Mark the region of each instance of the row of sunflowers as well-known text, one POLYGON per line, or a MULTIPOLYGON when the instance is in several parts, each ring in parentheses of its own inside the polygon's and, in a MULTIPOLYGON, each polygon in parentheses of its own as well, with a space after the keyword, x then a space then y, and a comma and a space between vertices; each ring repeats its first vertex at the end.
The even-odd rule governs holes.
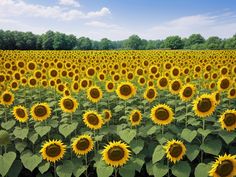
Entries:
POLYGON ((231 177, 236 176, 236 98, 236 51, 164 51, 0 51, 0 160, 1 164, 0 175, 11 177, 24 176, 28 175, 40 177, 57 176, 61 177, 80 176, 96 176, 100 177, 119 176, 129 177, 140 176, 152 176, 157 177, 168 176, 186 177, 190 176, 203 177, 211 176, 216 177, 231 177))

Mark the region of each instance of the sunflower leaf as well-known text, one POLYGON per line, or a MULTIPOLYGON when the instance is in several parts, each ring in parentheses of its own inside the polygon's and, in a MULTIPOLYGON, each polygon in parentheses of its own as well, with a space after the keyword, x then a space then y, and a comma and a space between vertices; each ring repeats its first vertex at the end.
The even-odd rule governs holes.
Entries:
POLYGON ((190 143, 194 140, 193 139, 197 136, 197 131, 195 130, 191 130, 186 128, 184 129, 183 130, 181 134, 181 138, 182 138, 190 143))
POLYGON ((172 171, 173 175, 175 175, 177 177, 188 177, 190 176, 191 168, 188 162, 186 161, 181 161, 179 162, 172 167, 172 171))
POLYGON ((164 163, 158 163, 160 162, 156 163, 157 164, 153 165, 153 169, 152 167, 153 171, 154 177, 161 177, 165 176, 168 172, 169 170, 168 166, 163 164, 164 163))
POLYGON ((161 160, 162 160, 163 156, 164 158, 165 152, 165 151, 161 145, 157 145, 153 153, 152 158, 152 162, 153 164, 161 160))
POLYGON ((13 135, 14 133, 15 137, 23 140, 23 139, 27 138, 28 132, 29 132, 29 128, 25 128, 15 127, 14 132, 13 130, 13 135))
POLYGON ((231 143, 236 137, 236 132, 228 132, 224 130, 219 133, 220 136, 225 142, 227 144, 231 143))
POLYGON ((7 153, 2 154, 4 155, 0 155, 0 163, 1 165, 0 170, 0 174, 3 176, 5 176, 8 172, 14 161, 16 157, 16 153, 14 152, 9 152, 7 153))
POLYGON ((64 160, 66 161, 63 161, 63 164, 58 166, 56 169, 57 175, 60 177, 67 177, 72 176, 72 173, 74 169, 74 165, 72 161, 68 160, 64 160))
POLYGON ((211 165, 202 163, 199 163, 195 169, 194 175, 196 176, 194 177, 208 177, 209 176, 208 172, 210 171, 211 167, 211 165))
POLYGON ((136 130, 126 129, 121 131, 120 130, 119 135, 121 138, 123 140, 127 143, 129 143, 133 140, 136 135, 136 130))

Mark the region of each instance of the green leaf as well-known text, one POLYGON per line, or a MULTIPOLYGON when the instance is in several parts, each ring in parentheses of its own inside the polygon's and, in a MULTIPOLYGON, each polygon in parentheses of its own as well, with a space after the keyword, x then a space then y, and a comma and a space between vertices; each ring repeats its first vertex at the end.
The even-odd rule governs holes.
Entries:
POLYGON ((4 130, 0 130, 0 146, 4 146, 5 145, 10 144, 10 136, 8 132, 4 130))
POLYGON ((138 170, 136 171, 140 172, 143 165, 145 163, 143 159, 138 158, 134 158, 133 162, 135 165, 135 170, 138 170))
POLYGON ((113 167, 109 166, 108 166, 102 161, 100 161, 97 163, 96 170, 98 177, 108 177, 112 175, 113 171, 113 167))
POLYGON ((63 164, 57 167, 56 170, 58 176, 61 177, 67 177, 72 176, 73 170, 74 170, 74 166, 73 162, 69 160, 65 160, 64 162, 63 160, 63 164))
POLYGON ((16 122, 15 120, 8 120, 10 121, 4 122, 1 124, 2 128, 6 129, 4 130, 10 130, 13 126, 14 128, 14 126, 16 122))
POLYGON ((123 177, 134 177, 135 176, 135 172, 136 164, 132 163, 132 161, 129 161, 128 163, 121 168, 119 170, 119 174, 123 177))
POLYGON ((211 130, 208 129, 204 130, 201 128, 200 127, 197 131, 205 138, 211 133, 211 130))
POLYGON ((194 177, 208 177, 209 175, 208 171, 209 172, 211 168, 211 165, 202 163, 199 163, 195 169, 194 175, 196 176, 194 177))
POLYGON ((188 162, 186 161, 181 161, 179 162, 172 167, 172 173, 177 177, 188 177, 190 176, 191 168, 188 162))
POLYGON ((129 144, 133 139, 136 135, 136 130, 128 129, 126 129, 119 132, 119 134, 120 138, 129 144))
POLYGON ((222 131, 219 133, 220 136, 225 142, 227 144, 231 143, 236 137, 236 132, 232 132, 222 131))
POLYGON ((118 104, 115 108, 114 106, 114 111, 115 113, 119 112, 123 110, 124 112, 124 106, 122 104, 118 104))
POLYGON ((217 139, 209 139, 208 141, 204 141, 204 142, 205 143, 201 144, 200 149, 201 149, 206 153, 208 153, 214 155, 219 155, 219 151, 220 152, 222 147, 222 143, 221 140, 217 139))
POLYGON ((131 141, 130 146, 132 150, 135 154, 137 154, 143 149, 144 145, 144 141, 140 139, 141 140, 135 140, 131 141))
POLYGON ((26 142, 17 142, 15 145, 16 148, 20 153, 26 148, 27 144, 26 142))
POLYGON ((34 145, 37 140, 38 138, 39 137, 37 133, 29 133, 28 139, 29 139, 34 145))
POLYGON ((162 160, 163 156, 164 158, 165 152, 162 146, 161 145, 157 145, 153 153, 152 160, 152 162, 153 164, 161 160, 162 160))
POLYGON ((165 176, 168 172, 169 170, 168 166, 163 164, 164 163, 158 163, 160 162, 156 163, 157 164, 153 165, 153 171, 154 177, 161 177, 165 176))
POLYGON ((79 177, 84 173, 87 168, 87 166, 83 165, 82 160, 77 158, 73 160, 74 168, 74 169, 73 173, 75 177, 79 177))
POLYGON ((39 170, 41 174, 45 173, 49 168, 50 167, 50 163, 48 162, 43 161, 38 167, 39 170))
POLYGON ((58 122, 57 118, 55 119, 49 119, 47 123, 48 123, 48 125, 54 128, 57 128, 58 126, 58 122))
POLYGON ((16 153, 14 152, 9 152, 7 153, 2 154, 4 155, 0 155, 0 164, 1 164, 0 169, 0 173, 3 177, 4 176, 7 174, 13 163, 16 158, 16 153))
POLYGON ((192 161, 198 156, 199 152, 200 152, 199 147, 198 145, 193 145, 189 144, 185 146, 187 147, 186 155, 190 161, 192 161))
POLYGON ((147 135, 151 135, 155 133, 157 129, 157 126, 154 126, 147 131, 147 135))
POLYGON ((66 138, 68 136, 77 128, 78 124, 79 123, 74 123, 72 124, 63 124, 59 126, 59 132, 66 138))
POLYGON ((48 133, 49 131, 50 133, 51 127, 49 126, 37 126, 39 127, 35 127, 35 131, 41 136, 39 137, 42 137, 48 133))
POLYGON ((27 138, 27 137, 29 130, 28 128, 24 128, 16 127, 14 131, 13 130, 13 135, 14 133, 15 137, 23 140, 23 139, 27 138))
POLYGON ((25 168, 26 168, 32 172, 42 161, 42 157, 38 154, 33 154, 29 151, 27 151, 21 155, 21 160, 25 168))
POLYGON ((184 129, 183 130, 181 134, 181 136, 182 138, 190 143, 194 140, 193 139, 197 136, 197 131, 195 130, 191 130, 186 128, 184 129))
POLYGON ((19 160, 14 160, 13 164, 10 169, 7 175, 10 177, 18 177, 21 171, 23 166, 22 165, 21 161, 19 160))

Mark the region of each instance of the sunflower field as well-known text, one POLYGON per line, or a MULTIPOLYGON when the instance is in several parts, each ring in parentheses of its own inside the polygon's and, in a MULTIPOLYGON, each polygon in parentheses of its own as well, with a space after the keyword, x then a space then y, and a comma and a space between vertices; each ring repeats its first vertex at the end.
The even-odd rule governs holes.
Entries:
POLYGON ((132 51, 0 51, 0 176, 7 177, 27 176, 46 177, 56 176, 63 177, 79 176, 92 177, 106 177, 113 176, 118 177, 151 176, 158 177, 167 176, 186 177, 190 176, 201 177, 236 177, 236 51, 165 51, 132 51))

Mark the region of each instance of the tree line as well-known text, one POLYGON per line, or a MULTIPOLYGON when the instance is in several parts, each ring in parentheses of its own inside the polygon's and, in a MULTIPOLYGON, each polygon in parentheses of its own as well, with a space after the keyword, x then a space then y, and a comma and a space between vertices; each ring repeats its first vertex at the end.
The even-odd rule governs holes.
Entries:
POLYGON ((127 40, 114 41, 104 38, 99 41, 92 40, 87 37, 80 37, 78 38, 74 35, 67 35, 63 33, 58 32, 48 31, 41 35, 37 35, 30 32, 8 31, 0 30, 0 49, 5 50, 100 50, 125 49, 142 50, 165 49, 182 49, 201 50, 208 49, 212 50, 229 49, 236 49, 236 33, 232 38, 222 39, 216 36, 213 36, 206 39, 199 34, 193 34, 187 38, 182 38, 178 36, 170 36, 163 40, 150 40, 142 39, 137 35, 131 35, 127 40))

